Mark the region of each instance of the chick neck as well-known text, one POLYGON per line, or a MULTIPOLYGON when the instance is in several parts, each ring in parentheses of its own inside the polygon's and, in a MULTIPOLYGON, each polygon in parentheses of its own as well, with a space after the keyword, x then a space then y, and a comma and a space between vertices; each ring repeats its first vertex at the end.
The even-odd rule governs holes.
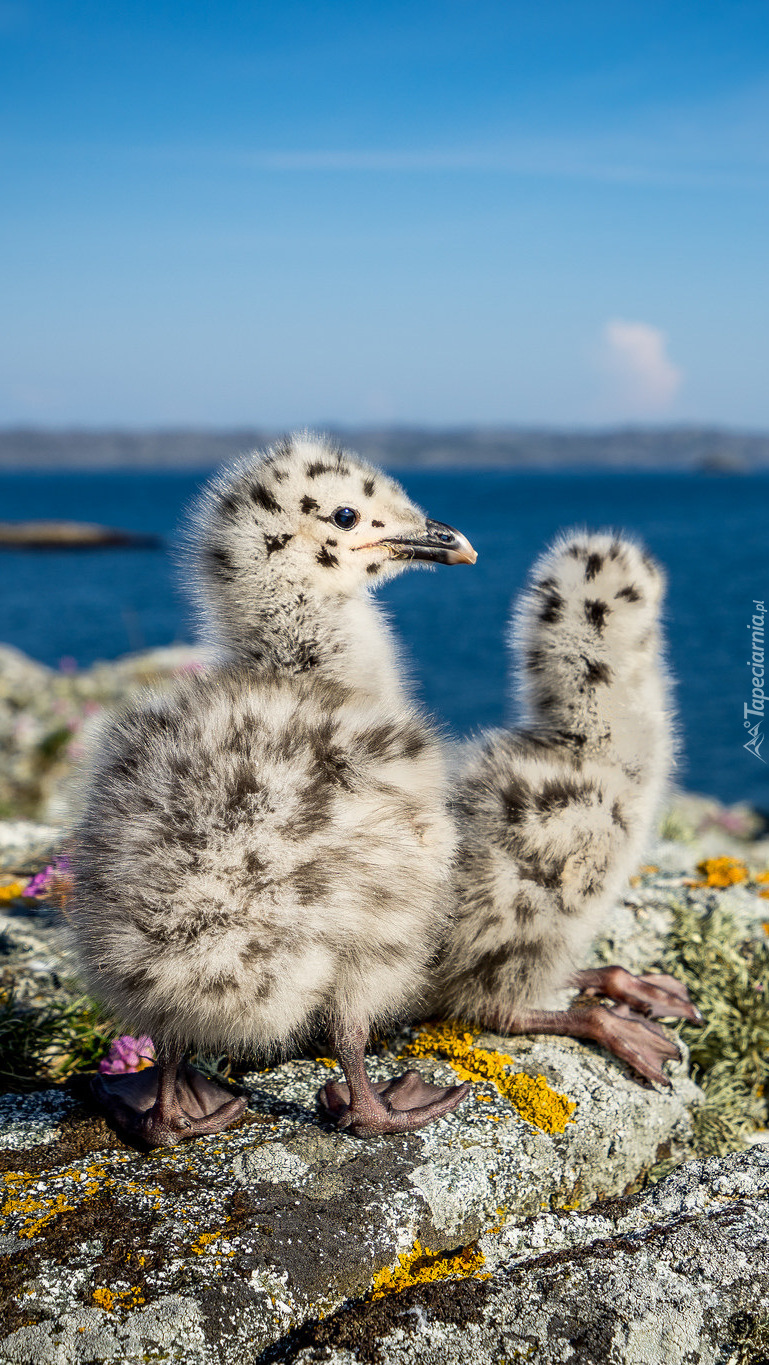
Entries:
POLYGON ((266 593, 261 600, 241 604, 236 616, 209 613, 209 639, 232 661, 245 662, 259 672, 278 677, 304 676, 341 684, 378 700, 402 700, 405 694, 395 640, 383 612, 367 594, 355 596, 321 594, 304 583, 288 592, 266 593))

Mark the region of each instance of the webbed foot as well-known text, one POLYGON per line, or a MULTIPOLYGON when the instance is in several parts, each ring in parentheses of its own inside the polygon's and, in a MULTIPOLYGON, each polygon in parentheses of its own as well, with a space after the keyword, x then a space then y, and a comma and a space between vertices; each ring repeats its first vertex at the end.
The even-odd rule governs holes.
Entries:
POLYGON ((589 1039, 598 1043, 627 1064, 635 1074, 645 1080, 671 1088, 671 1082, 662 1069, 664 1061, 681 1060, 681 1051, 659 1025, 624 1004, 608 1006, 593 1001, 583 1006, 577 1005, 563 1011, 529 1011, 512 1016, 501 1011, 490 1012, 481 1021, 488 1027, 513 1035, 542 1034, 589 1039))
POLYGON ((92 1091, 100 1106, 131 1136, 140 1139, 150 1147, 174 1145, 185 1140, 222 1131, 241 1117, 248 1105, 245 1097, 235 1097, 185 1062, 171 1061, 133 1073, 117 1075, 97 1075, 92 1082, 92 1091))
POLYGON ((471 1089, 469 1083, 448 1087, 440 1087, 427 1082, 415 1071, 408 1071, 398 1078, 373 1084, 352 1102, 350 1088, 347 1084, 330 1081, 318 1092, 318 1102, 336 1122, 338 1127, 360 1137, 378 1134, 414 1131, 453 1111, 471 1089))
POLYGON ((584 1010, 574 1009, 575 1017, 583 1013, 591 1015, 590 1029, 584 1036, 592 1037, 614 1055, 624 1061, 636 1074, 649 1081, 671 1089, 671 1082, 662 1069, 664 1061, 681 1060, 681 1051, 659 1025, 650 1021, 648 1017, 633 1011, 628 1005, 619 1004, 613 1007, 594 1005, 584 1010))
POLYGON ((591 998, 602 996, 628 1006, 636 1013, 651 1018, 681 1018, 698 1025, 704 1024, 704 1017, 691 1000, 684 984, 667 974, 651 974, 636 976, 618 965, 575 972, 570 981, 586 996, 591 998))

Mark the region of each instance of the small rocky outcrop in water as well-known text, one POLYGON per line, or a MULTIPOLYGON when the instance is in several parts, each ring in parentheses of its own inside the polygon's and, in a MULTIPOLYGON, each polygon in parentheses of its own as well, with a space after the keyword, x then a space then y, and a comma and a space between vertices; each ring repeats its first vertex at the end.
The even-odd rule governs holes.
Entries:
POLYGON ((158 547, 161 543, 158 536, 87 523, 68 521, 35 520, 31 521, 0 521, 0 548, 19 549, 75 549, 109 547, 136 548, 158 547))

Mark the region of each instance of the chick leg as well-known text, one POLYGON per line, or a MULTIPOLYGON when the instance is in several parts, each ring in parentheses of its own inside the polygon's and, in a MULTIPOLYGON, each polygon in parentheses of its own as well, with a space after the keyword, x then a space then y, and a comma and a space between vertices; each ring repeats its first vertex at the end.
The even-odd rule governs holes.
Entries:
POLYGON ((639 1077, 670 1088, 671 1082, 662 1070, 662 1064, 669 1060, 681 1060, 680 1051, 659 1026, 624 1005, 608 1008, 600 1004, 593 1003, 585 1007, 572 1007, 565 1011, 527 1011, 513 1017, 501 1010, 488 1012, 481 1021, 488 1027, 507 1034, 543 1034, 590 1039, 597 1042, 625 1062, 639 1077))
POLYGON ((339 1030, 335 1038, 335 1051, 346 1078, 347 1085, 329 1081, 319 1092, 318 1101, 340 1128, 360 1137, 378 1134, 413 1131, 454 1110, 471 1088, 467 1083, 450 1087, 439 1087, 426 1082, 414 1071, 409 1071, 391 1081, 372 1084, 365 1069, 365 1046, 367 1035, 362 1026, 339 1030))
POLYGON ((628 1006, 635 1011, 650 1018, 680 1018, 699 1025, 704 1024, 704 1017, 691 1000, 686 987, 672 976, 662 974, 634 975, 618 965, 608 967, 576 971, 568 982, 587 997, 602 996, 628 1006))
POLYGON ((120 1127, 152 1147, 169 1146, 190 1138, 217 1133, 228 1127, 243 1114, 247 1103, 245 1097, 234 1097, 182 1060, 181 1052, 161 1054, 158 1065, 139 1072, 113 1076, 97 1075, 92 1082, 93 1095, 120 1127))

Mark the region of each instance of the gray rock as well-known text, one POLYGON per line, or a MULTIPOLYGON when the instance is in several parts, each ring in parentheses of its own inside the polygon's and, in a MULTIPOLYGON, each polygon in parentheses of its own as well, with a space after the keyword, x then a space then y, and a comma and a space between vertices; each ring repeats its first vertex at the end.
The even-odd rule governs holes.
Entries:
POLYGON ((22 816, 67 825, 78 795, 77 772, 86 757, 95 732, 113 709, 149 683, 162 687, 180 671, 201 666, 207 656, 201 648, 174 646, 131 655, 81 671, 54 670, 41 665, 10 646, 0 645, 0 810, 9 816, 22 816))
POLYGON ((632 1198, 594 1207, 588 1214, 548 1215, 506 1229, 495 1239, 481 1238, 489 1274, 415 1285, 385 1298, 355 1305, 293 1335, 278 1358, 296 1362, 324 1361, 332 1365, 467 1365, 497 1365, 502 1361, 572 1362, 582 1365, 760 1365, 769 1358, 769 1152, 765 1150, 683 1165, 658 1185, 632 1198))
MULTIPOLYGON (((506 1075, 541 1076, 576 1105, 564 1132, 548 1132, 527 1121, 493 1084, 481 1081, 459 1112, 416 1134, 359 1141, 318 1120, 313 1097, 330 1072, 323 1061, 296 1060, 246 1077, 251 1112, 240 1129, 146 1156, 126 1145, 84 1104, 62 1092, 4 1098, 5 1150, 0 1153, 6 1189, 1 1272, 8 1287, 0 1362, 130 1361, 158 1358, 195 1362, 247 1362, 320 1316, 366 1294, 401 1262, 470 1246, 470 1263, 482 1256, 491 1267, 509 1255, 514 1228, 545 1210, 581 1208, 636 1184, 662 1154, 685 1155, 690 1134, 689 1108, 700 1098, 682 1063, 672 1069, 673 1090, 661 1093, 641 1088, 608 1056, 568 1040, 512 1040, 483 1036, 473 1057, 492 1066, 500 1049, 515 1058, 506 1075)), ((446 1060, 426 1055, 413 1063, 425 1075, 450 1083, 456 1075, 446 1060)), ((374 1076, 385 1076, 404 1063, 388 1054, 370 1059, 374 1076)), ((396 1046, 402 1052, 413 1035, 404 1033, 396 1046)), ((561 1221, 548 1213, 547 1229, 561 1221)))
POLYGON ((62 832, 59 826, 24 820, 0 820, 0 872, 31 875, 51 862, 61 846, 62 832))

